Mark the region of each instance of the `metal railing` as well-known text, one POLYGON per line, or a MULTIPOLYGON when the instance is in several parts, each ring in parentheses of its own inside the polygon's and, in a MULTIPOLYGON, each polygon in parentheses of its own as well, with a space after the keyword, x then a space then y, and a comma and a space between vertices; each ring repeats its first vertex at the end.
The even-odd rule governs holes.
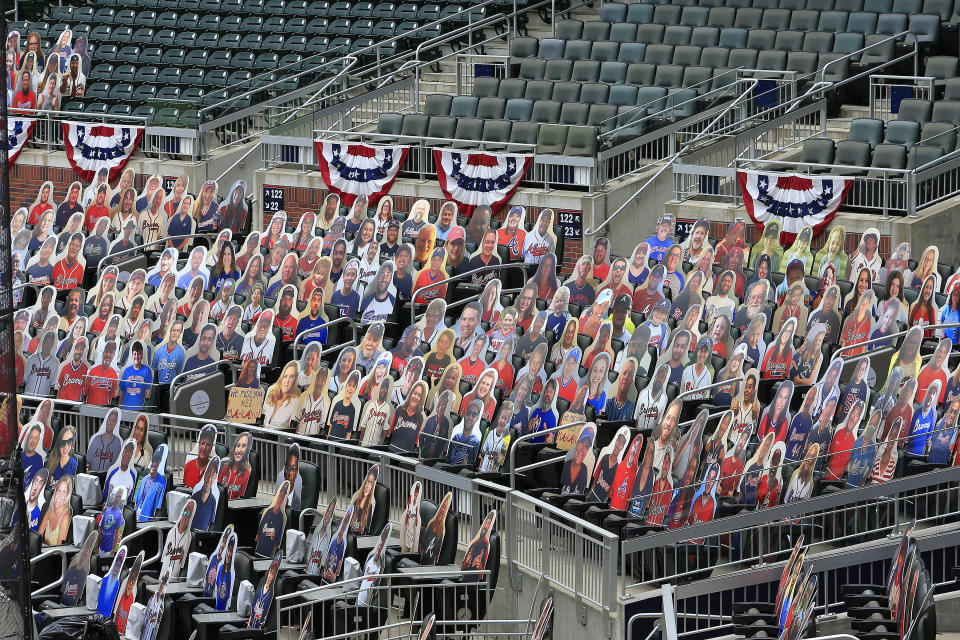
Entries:
POLYGON ((914 98, 926 100, 934 100, 935 77, 902 76, 879 74, 869 76, 869 98, 870 118, 880 119, 886 121, 893 119, 898 112, 901 101, 906 98, 914 98))
POLYGON ((99 280, 104 269, 110 266, 115 266, 119 269, 127 265, 130 261, 141 257, 146 258, 147 248, 154 247, 160 247, 157 251, 161 250, 168 242, 187 239, 216 238, 220 233, 209 232, 207 233, 200 233, 170 236, 165 237, 113 253, 105 257, 98 263, 97 272, 97 279, 99 280), (130 255, 136 257, 117 261, 117 258, 130 255))
POLYGON ((509 262, 482 266, 467 272, 448 277, 435 283, 423 286, 414 290, 410 300, 411 314, 411 325, 417 322, 417 307, 420 306, 425 310, 427 306, 426 302, 422 304, 415 302, 418 293, 464 280, 480 273, 491 272, 496 271, 499 279, 499 272, 513 270, 521 270, 524 274, 530 265, 523 263, 509 262))
MULTIPOLYGON (((352 339, 347 342, 341 342, 337 346, 341 348, 349 346, 354 346, 358 345, 358 336, 357 325, 351 318, 345 317, 340 317, 317 326, 298 333, 294 340, 292 347, 294 359, 299 359, 300 345, 302 338, 312 335, 318 334, 320 331, 336 325, 347 324, 350 328, 352 332, 352 339)), ((321 355, 331 349, 325 349, 321 345, 321 355)))

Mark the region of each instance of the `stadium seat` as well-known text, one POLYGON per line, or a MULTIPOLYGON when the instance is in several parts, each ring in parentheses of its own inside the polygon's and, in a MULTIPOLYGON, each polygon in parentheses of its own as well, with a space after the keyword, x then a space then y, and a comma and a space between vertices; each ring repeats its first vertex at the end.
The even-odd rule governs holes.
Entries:
POLYGON ((477 112, 478 98, 470 96, 454 96, 451 102, 449 113, 450 117, 461 118, 475 118, 477 112))
POLYGON ((554 88, 554 83, 547 81, 530 81, 526 85, 523 97, 532 100, 548 100, 552 99, 554 88))
POLYGON ((684 69, 677 65, 658 65, 654 81, 654 86, 669 88, 678 88, 683 86, 683 75, 684 69))
POLYGON ((883 143, 878 145, 874 151, 870 167, 888 169, 905 169, 907 162, 907 147, 901 144, 883 143))
POLYGON ((848 15, 846 11, 824 11, 820 13, 816 29, 823 32, 837 33, 847 31, 848 15))
POLYGON ((921 125, 919 140, 922 144, 936 146, 940 148, 944 154, 952 152, 956 147, 957 133, 954 125, 947 123, 931 122, 921 125))
POLYGON ((834 163, 838 165, 842 165, 860 167, 868 167, 870 163, 871 149, 869 143, 849 140, 843 140, 836 143, 834 163))
POLYGON ((628 4, 613 2, 603 3, 601 10, 601 19, 608 22, 615 23, 621 23, 627 20, 628 4))
POLYGON ((681 11, 681 15, 679 24, 686 26, 697 28, 706 26, 707 24, 710 10, 706 7, 700 6, 694 6, 684 6, 681 11))
POLYGON ((559 21, 556 25, 556 29, 555 33, 557 38, 564 40, 573 40, 581 38, 583 27, 583 22, 578 20, 570 20, 569 19, 559 21))
POLYGON ((848 139, 858 141, 867 142, 873 148, 884 140, 884 124, 882 120, 867 118, 856 118, 851 121, 848 139))
POLYGON ((561 107, 561 103, 551 100, 536 100, 533 105, 531 116, 532 121, 540 123, 557 123, 560 117, 561 107))
POLYGON ((638 26, 637 33, 637 42, 639 42, 647 45, 662 44, 663 36, 665 29, 663 25, 655 24, 642 24, 638 26))
MULTIPOLYGON (((536 145, 538 140, 539 124, 534 122, 514 122, 511 129, 510 140, 510 144, 525 145, 536 145)), ((530 147, 524 149, 529 153, 530 147)))
POLYGON ((834 43, 834 33, 820 31, 818 32, 808 32, 804 37, 802 48, 804 52, 824 53, 828 52, 832 52, 834 43))
POLYGON ((539 46, 538 57, 543 59, 562 58, 565 44, 564 40, 554 39, 541 39, 539 46))
POLYGON ((450 140, 454 139, 456 132, 456 125, 457 119, 449 116, 432 116, 429 120, 427 134, 427 138, 434 138, 444 140, 450 140))
POLYGON ((897 35, 907 30, 908 18, 905 14, 894 13, 879 14, 875 33, 883 35, 897 35))
POLYGON ((589 111, 589 105, 580 103, 569 102, 562 104, 560 114, 559 123, 563 125, 574 126, 586 124, 589 111))
POLYGON ((692 30, 690 27, 682 26, 672 25, 666 27, 664 31, 662 43, 665 45, 678 46, 689 44, 692 30))
POLYGON ((551 97, 554 101, 561 102, 575 102, 580 100, 581 90, 585 85, 575 82, 561 82, 555 84, 551 97))
POLYGON ((573 40, 567 42, 564 51, 564 58, 575 61, 582 60, 590 60, 593 43, 585 40, 573 40))
POLYGON ((672 64, 688 66, 697 65, 700 63, 701 55, 701 47, 685 46, 675 47, 672 64))
POLYGON ((648 24, 653 21, 654 5, 645 3, 632 3, 628 5, 627 17, 627 21, 639 25, 648 24))
POLYGON ((610 61, 602 63, 601 67, 599 80, 601 83, 616 84, 620 84, 624 82, 626 77, 627 64, 621 62, 610 61))
POLYGON ((527 121, 531 120, 533 105, 533 101, 523 98, 513 98, 507 100, 504 114, 505 119, 511 121, 527 121))
POLYGON ((573 61, 565 59, 559 58, 548 60, 545 68, 544 79, 554 81, 568 81, 571 76, 573 65, 573 61))
POLYGON ((626 81, 628 84, 640 86, 652 86, 653 84, 656 72, 656 66, 648 63, 636 63, 628 66, 626 81))
POLYGON ((715 27, 721 29, 734 26, 736 11, 730 7, 715 7, 710 9, 706 26, 715 27))
MULTIPOLYGON (((621 43, 618 53, 617 61, 628 64, 640 62, 643 62, 645 56, 646 44, 637 42, 632 42, 628 43, 621 43)), ((584 61, 576 61, 579 63, 584 61)))
POLYGON ((701 52, 701 57, 699 64, 706 66, 712 66, 719 70, 727 67, 730 50, 722 47, 706 47, 701 52))
MULTIPOLYGON (((834 165, 835 144, 833 140, 828 138, 813 138, 805 141, 802 146, 800 162, 822 165, 834 165)), ((818 168, 814 167, 812 171, 816 173, 829 171, 829 168, 824 167, 818 168)))
POLYGON ((746 47, 757 50, 774 48, 777 34, 771 30, 761 29, 753 29, 748 32, 748 37, 746 47))
POLYGON ((762 9, 750 7, 737 9, 733 26, 748 29, 759 29, 762 24, 763 13, 762 9))
MULTIPOLYGON (((448 116, 450 112, 452 96, 444 94, 431 94, 425 97, 423 114, 431 117, 436 116, 448 116)), ((483 79, 498 80, 494 78, 485 78, 483 79)), ((479 77, 477 81, 482 80, 479 77)))
POLYGON ((834 40, 833 52, 845 55, 849 55, 861 50, 864 45, 864 36, 859 33, 840 33, 835 35, 834 40))
MULTIPOLYGON (((703 47, 709 47, 716 46, 719 41, 719 29, 712 27, 695 27, 691 33, 690 44, 694 46, 703 47)), ((621 50, 624 48, 621 45, 621 50)))
POLYGON ((478 104, 476 117, 480 119, 502 119, 504 115, 505 103, 504 99, 492 97, 478 99, 478 104))
POLYGON ((570 128, 564 125, 550 124, 544 124, 539 127, 537 143, 537 153, 543 155, 561 155, 566 145, 568 131, 570 128))
POLYGON ((907 169, 913 170, 938 160, 944 155, 943 150, 938 146, 922 144, 917 144, 909 149, 907 163, 907 169))
POLYGON ((930 56, 927 59, 924 71, 925 76, 932 77, 942 81, 951 78, 957 77, 958 69, 958 61, 957 57, 949 56, 930 56))
POLYGON ((468 148, 476 146, 476 142, 482 139, 483 121, 475 118, 461 118, 457 121, 455 137, 459 142, 453 145, 460 148, 468 148))
POLYGON ((498 97, 507 99, 520 98, 524 98, 527 83, 525 80, 516 78, 508 78, 500 81, 499 88, 497 93, 498 97))
POLYGON ((658 24, 669 25, 679 24, 682 11, 682 7, 678 5, 660 4, 654 7, 653 22, 658 24))
POLYGON ((591 51, 590 58, 600 62, 617 60, 619 49, 619 43, 613 42, 594 42, 591 51))
POLYGON ((662 65, 671 64, 673 57, 673 46, 662 44, 656 45, 647 45, 644 62, 649 64, 662 65))
POLYGON ((846 32, 859 33, 864 35, 868 35, 876 33, 878 18, 878 14, 871 12, 856 12, 850 14, 847 23, 846 32))
MULTIPOLYGON (((608 40, 611 26, 609 22, 594 21, 584 23, 582 34, 582 39, 590 41, 594 41, 608 40)), ((541 50, 543 45, 541 40, 541 50)))
POLYGON ((764 9, 763 19, 761 24, 761 28, 777 31, 781 31, 790 28, 790 12, 784 9, 764 9))
POLYGON ((718 46, 725 47, 731 49, 746 47, 748 33, 746 29, 730 27, 721 30, 719 39, 718 46))
POLYGON ((581 156, 588 157, 594 157, 596 153, 597 130, 593 127, 583 126, 574 126, 569 128, 566 141, 561 155, 572 157, 581 156))
POLYGON ((546 64, 546 60, 535 58, 529 58, 522 61, 520 65, 519 78, 527 80, 538 80, 544 78, 546 64))
POLYGON ((909 21, 908 30, 915 35, 920 43, 929 44, 934 44, 938 41, 940 28, 940 20, 938 15, 930 14, 911 14, 909 21))

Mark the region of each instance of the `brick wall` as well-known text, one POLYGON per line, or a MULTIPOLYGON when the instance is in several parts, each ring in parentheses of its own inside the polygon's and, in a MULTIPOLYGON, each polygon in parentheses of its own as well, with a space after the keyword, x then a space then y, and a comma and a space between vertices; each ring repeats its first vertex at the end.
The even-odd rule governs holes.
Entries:
MULTIPOLYGON (((14 210, 20 207, 27 207, 36 200, 40 186, 45 182, 52 181, 54 185, 54 200, 59 203, 64 200, 68 186, 79 179, 74 170, 70 168, 39 166, 17 163, 10 170, 11 204, 14 210)), ((144 174, 135 174, 135 188, 140 191, 149 176, 144 174)))
MULTIPOLYGON (((724 222, 710 222, 710 238, 717 240, 722 239, 726 234, 728 223, 724 222)), ((756 243, 761 235, 761 230, 754 224, 748 223, 746 227, 746 241, 751 245, 756 243)), ((845 249, 849 253, 857 249, 860 238, 860 233, 848 232, 845 237, 845 249)), ((881 234, 879 252, 884 258, 889 257, 892 250, 891 236, 881 234)), ((811 244, 811 249, 814 254, 824 245, 829 234, 828 230, 816 237, 811 244)))
MULTIPOLYGON (((309 211, 319 212, 326 197, 330 192, 325 189, 317 189, 294 187, 285 187, 284 202, 288 224, 294 225, 298 222, 301 215, 309 211)), ((570 274, 576 261, 583 253, 583 239, 572 239, 566 238, 564 242, 564 256, 558 256, 560 265, 560 273, 564 275, 570 274)), ((394 210, 399 211, 409 211, 414 201, 420 198, 406 196, 393 196, 394 210)), ((437 214, 445 201, 441 199, 427 199, 430 204, 430 210, 431 216, 437 214)), ((527 207, 527 221, 534 221, 542 209, 537 207, 527 207)), ((508 207, 504 207, 499 214, 493 217, 497 223, 493 226, 498 227, 508 211, 508 207)), ((263 212, 263 228, 267 228, 273 214, 268 212, 263 212)))

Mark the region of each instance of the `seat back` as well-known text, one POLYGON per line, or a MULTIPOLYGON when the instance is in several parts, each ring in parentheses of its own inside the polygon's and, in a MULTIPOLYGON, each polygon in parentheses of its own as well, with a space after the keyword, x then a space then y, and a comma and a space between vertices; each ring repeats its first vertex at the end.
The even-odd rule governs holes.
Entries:
POLYGON ((835 144, 833 140, 828 138, 813 138, 804 142, 801 154, 801 163, 808 163, 829 165, 834 163, 835 144))
POLYGON ((856 118, 851 121, 848 139, 866 142, 874 147, 883 141, 884 125, 883 120, 868 118, 856 118))
POLYGON ((906 168, 907 158, 907 149, 904 145, 887 143, 878 144, 874 151, 871 166, 876 168, 897 169, 902 169, 906 168))

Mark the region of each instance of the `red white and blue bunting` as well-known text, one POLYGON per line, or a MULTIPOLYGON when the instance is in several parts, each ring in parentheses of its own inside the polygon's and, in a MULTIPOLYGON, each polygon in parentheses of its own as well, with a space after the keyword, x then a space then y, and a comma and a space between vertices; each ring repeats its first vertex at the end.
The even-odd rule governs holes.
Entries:
POLYGON ((460 214, 469 215, 479 206, 487 205, 495 215, 510 199, 518 187, 533 161, 533 155, 497 154, 474 152, 463 152, 452 150, 433 150, 434 158, 440 187, 446 198, 457 203, 460 214))
POLYGON ((781 242, 788 244, 792 243, 797 233, 805 226, 812 226, 814 238, 821 233, 833 218, 853 183, 853 178, 813 176, 808 176, 792 173, 763 173, 755 171, 738 171, 737 176, 746 210, 755 224, 762 228, 768 221, 777 220, 781 226, 781 242))
POLYGON ((315 146, 317 159, 323 179, 330 190, 340 196, 341 202, 346 206, 350 207, 358 196, 367 196, 370 207, 374 207, 380 198, 388 192, 397 176, 407 154, 409 146, 374 146, 359 144, 350 144, 315 140, 315 146))
POLYGON ((8 167, 13 167, 17 157, 30 137, 36 121, 35 119, 9 118, 7 124, 8 167))
POLYGON ((138 146, 144 132, 144 128, 113 125, 67 122, 63 122, 63 129, 65 150, 68 160, 80 178, 86 182, 93 182, 96 173, 105 166, 110 172, 109 177, 111 181, 117 177, 138 146))

